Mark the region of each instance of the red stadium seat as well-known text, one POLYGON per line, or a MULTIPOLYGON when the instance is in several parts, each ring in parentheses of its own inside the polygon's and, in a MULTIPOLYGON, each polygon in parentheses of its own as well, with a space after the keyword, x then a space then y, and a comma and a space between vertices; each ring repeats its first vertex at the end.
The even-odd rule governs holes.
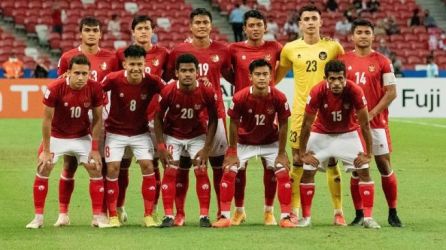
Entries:
POLYGON ((420 58, 417 56, 410 56, 408 57, 407 58, 407 63, 410 64, 420 64, 424 63, 424 60, 420 58))

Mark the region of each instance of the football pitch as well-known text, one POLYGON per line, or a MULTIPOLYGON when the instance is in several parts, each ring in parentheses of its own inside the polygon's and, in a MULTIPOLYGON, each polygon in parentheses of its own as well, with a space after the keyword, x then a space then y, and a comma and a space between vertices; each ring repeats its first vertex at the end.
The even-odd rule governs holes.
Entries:
MULTIPOLYGON (((383 227, 379 230, 368 230, 356 227, 339 228, 332 225, 332 209, 324 174, 318 173, 316 180, 316 193, 313 203, 312 227, 301 229, 285 229, 263 226, 263 187, 262 178, 263 172, 260 162, 254 159, 249 163, 245 204, 248 218, 246 222, 240 226, 224 229, 198 228, 198 204, 195 191, 194 175, 190 173, 190 182, 186 208, 186 226, 179 228, 157 229, 159 228, 142 228, 143 206, 140 192, 141 176, 137 165, 132 164, 126 206, 130 221, 119 229, 99 229, 90 227, 91 217, 90 199, 88 193, 88 176, 83 168, 79 168, 76 177, 75 190, 73 194, 70 209, 71 226, 57 229, 52 226, 58 215, 57 190, 61 166, 60 161, 50 177, 49 190, 45 210, 45 227, 39 230, 28 230, 24 227, 33 217, 32 186, 35 174, 36 152, 41 137, 40 120, 21 120, 1 119, 0 127, 0 249, 179 249, 392 249, 446 249, 446 155, 445 151, 446 131, 446 119, 391 119, 391 127, 393 147, 392 162, 399 181, 399 215, 404 224, 404 228, 391 228, 387 223, 387 208, 378 172, 373 164, 372 171, 376 186, 374 217, 383 227)), ((352 220, 354 213, 349 190, 349 175, 342 174, 344 210, 348 222, 352 220)), ((211 220, 215 220, 216 209, 215 202, 215 192, 211 204, 211 220)), ((279 207, 276 199, 275 216, 279 220, 279 207)), ((158 213, 162 216, 162 207, 158 207, 158 213)))

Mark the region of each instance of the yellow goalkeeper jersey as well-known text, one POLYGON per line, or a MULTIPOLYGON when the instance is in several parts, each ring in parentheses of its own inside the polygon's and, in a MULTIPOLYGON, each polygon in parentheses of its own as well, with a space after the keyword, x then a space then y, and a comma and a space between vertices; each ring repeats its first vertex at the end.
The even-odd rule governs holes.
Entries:
POLYGON ((340 43, 330 38, 321 38, 318 43, 311 45, 304 42, 303 38, 298 39, 288 43, 283 47, 280 58, 280 66, 286 67, 290 68, 292 66, 294 77, 294 98, 292 112, 294 114, 303 114, 307 97, 312 87, 323 80, 325 64, 330 60, 335 59, 340 55, 344 53, 344 51, 340 43))

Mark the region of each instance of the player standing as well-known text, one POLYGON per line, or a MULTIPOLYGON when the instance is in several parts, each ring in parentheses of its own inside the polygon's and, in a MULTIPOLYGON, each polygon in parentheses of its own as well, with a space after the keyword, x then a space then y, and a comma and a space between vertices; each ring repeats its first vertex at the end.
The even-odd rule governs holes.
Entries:
MULTIPOLYGON (((234 71, 234 79, 235 93, 250 85, 250 77, 249 67, 250 63, 257 59, 265 59, 272 67, 270 85, 274 85, 274 77, 277 63, 280 58, 280 53, 283 46, 276 41, 264 41, 263 37, 266 30, 266 19, 263 14, 256 10, 249 10, 244 15, 243 29, 247 37, 246 41, 234 43, 229 46, 231 61, 234 71)), ((264 221, 265 225, 277 225, 273 212, 274 199, 277 185, 273 169, 267 169, 263 158, 264 174, 263 180, 264 184, 265 193, 264 221)), ((244 200, 246 180, 246 168, 240 168, 237 173, 234 199, 235 197, 235 212, 231 220, 231 225, 240 225, 246 219, 246 215, 244 207, 244 200)))
POLYGON ((325 66, 325 80, 313 87, 307 100, 300 138, 300 156, 304 164, 300 187, 302 210, 302 219, 299 223, 299 227, 306 227, 311 225, 311 205, 315 190, 314 177, 318 169, 325 170, 331 157, 341 160, 346 171, 355 171, 359 177, 359 193, 363 201, 364 209, 364 227, 377 229, 381 227, 372 219, 372 213, 374 198, 374 183, 371 179, 369 172, 369 163, 372 156, 372 139, 368 117, 367 104, 363 91, 353 82, 346 79, 346 67, 340 60, 331 60, 325 66), (366 150, 364 149, 359 132, 359 126, 365 142, 366 150))
POLYGON ((233 104, 227 113, 231 117, 229 133, 230 145, 226 153, 224 165, 225 169, 220 186, 221 217, 211 226, 219 228, 231 226, 230 213, 231 203, 234 195, 236 176, 239 169, 244 169, 248 160, 253 157, 258 156, 264 158, 267 168, 273 170, 277 179, 278 197, 281 207, 281 215, 280 226, 287 228, 297 226, 290 220, 291 206, 291 184, 288 170, 289 162, 285 149, 286 145, 288 127, 289 107, 284 94, 270 86, 272 67, 265 59, 258 59, 250 63, 249 67, 252 86, 239 91, 233 96, 233 104))
MULTIPOLYGON (((134 44, 138 45, 144 48, 146 52, 146 60, 145 73, 161 77, 164 71, 168 58, 168 50, 165 48, 151 43, 151 39, 153 34, 153 21, 148 15, 138 15, 134 17, 131 25, 134 44)), ((126 191, 129 181, 129 176, 128 172, 131 162, 131 156, 127 156, 127 150, 123 160, 122 158, 118 182, 120 191, 118 196, 117 207, 118 215, 122 223, 123 222, 127 221, 127 215, 124 206, 126 191)), ((158 94, 155 94, 148 107, 147 113, 150 131, 150 135, 153 143, 155 142, 155 136, 153 130, 153 123, 157 102, 158 104, 158 94)), ((155 221, 158 221, 156 210, 160 192, 160 175, 156 150, 156 148, 153 162, 156 181, 157 181, 154 211, 152 215, 155 221)), ((121 65, 125 59, 124 52, 125 48, 121 48, 116 52, 121 65)))
POLYGON ((105 123, 106 137, 104 153, 107 164, 106 190, 107 194, 107 205, 109 212, 109 223, 111 227, 119 227, 120 223, 117 213, 117 202, 119 191, 118 179, 121 159, 122 159, 126 146, 130 148, 141 168, 141 172, 143 177, 141 190, 144 202, 144 226, 149 227, 158 225, 152 216, 153 209, 156 191, 156 181, 152 162, 153 158, 153 145, 150 138, 147 123, 147 117, 146 112, 150 101, 156 93, 160 93, 164 86, 164 82, 158 77, 150 75, 145 73, 145 59, 146 53, 145 49, 138 45, 131 45, 124 52, 125 57, 124 66, 125 70, 114 72, 107 75, 101 83, 104 91, 110 91, 110 113, 105 123))
MULTIPOLYGON (((213 170, 213 175, 214 189, 219 199, 219 184, 221 180, 222 172, 222 165, 227 145, 227 141, 225 129, 226 118, 220 82, 221 75, 230 82, 232 82, 232 72, 229 51, 226 45, 220 42, 211 40, 210 35, 212 28, 212 16, 210 12, 203 8, 197 8, 192 11, 190 15, 190 28, 192 35, 191 39, 174 47, 169 56, 169 60, 167 68, 167 75, 166 79, 174 78, 175 66, 176 59, 182 54, 189 53, 195 56, 199 62, 198 67, 198 78, 212 85, 217 96, 218 119, 218 125, 212 148, 209 156, 209 160, 213 170)), ((175 217, 175 224, 179 226, 184 224, 185 216, 184 209, 184 205, 188 184, 188 173, 190 166, 190 159, 181 156, 180 165, 180 169, 178 174, 177 183, 176 202, 177 214, 175 217)))
MULTIPOLYGON (((72 58, 80 54, 84 54, 88 59, 91 65, 90 69, 90 79, 100 82, 108 73, 118 70, 118 62, 115 53, 106 49, 100 48, 99 43, 102 35, 101 32, 101 25, 100 21, 93 17, 84 17, 80 22, 79 28, 81 41, 80 46, 62 54, 58 64, 58 75, 61 76, 67 72, 69 64, 72 58)), ((70 223, 68 215, 69 205, 75 182, 74 177, 78 163, 75 157, 64 155, 64 165, 59 182, 59 216, 54 226, 62 226, 70 223)), ((99 150, 102 156, 103 154, 103 136, 101 136, 99 140, 100 142, 99 150)), ((108 114, 108 109, 104 105, 103 112, 103 121, 108 114)), ((105 220, 106 211, 105 202, 103 207, 104 219, 105 220)), ((104 166, 103 171, 107 170, 104 166)), ((104 160, 102 165, 105 165, 104 160)))
MULTIPOLYGON (((390 158, 390 153, 392 149, 388 124, 388 108, 391 103, 396 97, 396 80, 391 61, 383 55, 377 52, 372 49, 372 43, 374 39, 374 26, 369 20, 357 19, 352 23, 352 40, 355 45, 355 50, 347 53, 340 58, 346 65, 347 69, 347 78, 352 81, 356 82, 363 90, 368 103, 370 125, 372 130, 373 148, 374 156, 376 164, 381 175, 382 186, 389 208, 388 223, 394 227, 401 227, 402 224, 397 214, 396 208, 397 204, 397 180, 394 172, 391 167, 390 158)), ((350 225, 361 225, 363 221, 364 215, 362 201, 358 187, 359 180, 358 176, 354 174, 351 178, 350 184, 353 201, 356 211, 356 217, 350 225)))
POLYGON ((103 95, 101 87, 97 82, 89 80, 90 64, 86 56, 78 55, 70 60, 66 76, 51 83, 45 93, 43 101, 44 107, 44 116, 42 124, 43 149, 39 156, 38 166, 33 188, 34 193, 35 218, 25 228, 36 229, 43 226, 43 216, 45 201, 48 190, 48 178, 60 156, 67 155, 74 157, 76 161, 84 165, 90 177, 90 184, 89 188, 93 212, 93 220, 92 225, 102 225, 100 220, 104 190, 104 183, 101 171, 102 166, 101 159, 98 149, 98 141, 101 134, 103 95), (89 110, 93 111, 93 121, 91 125, 88 115, 89 110))
POLYGON ((197 58, 190 54, 183 54, 176 60, 176 76, 178 80, 170 84, 162 91, 159 103, 159 110, 155 118, 155 130, 160 158, 165 168, 162 184, 162 194, 165 216, 160 227, 171 227, 175 224, 173 210, 176 188, 176 180, 181 152, 185 151, 191 156, 196 178, 196 187, 200 208, 200 227, 211 227, 208 215, 210 202, 210 183, 207 171, 207 160, 209 156, 218 123, 217 116, 217 102, 218 98, 211 86, 207 87, 202 80, 197 80, 199 65, 197 58), (208 120, 203 119, 204 112, 207 112, 208 120))
MULTIPOLYGON (((294 101, 291 116, 290 141, 293 157, 293 168, 291 172, 293 200, 292 203, 294 214, 298 217, 300 202, 299 185, 301 176, 303 171, 302 166, 302 162, 299 156, 299 139, 305 106, 305 101, 312 87, 322 80, 324 75, 324 66, 329 60, 334 59, 344 53, 342 46, 337 42, 329 38, 321 38, 320 33, 320 27, 322 26, 321 13, 319 9, 313 5, 306 5, 299 10, 299 27, 304 37, 288 43, 282 48, 280 63, 276 77, 277 84, 287 73, 292 67, 294 75, 294 101)), ((332 198, 334 209, 334 223, 337 225, 346 225, 342 209, 341 184, 340 173, 335 161, 331 161, 327 170, 327 179, 332 198)))

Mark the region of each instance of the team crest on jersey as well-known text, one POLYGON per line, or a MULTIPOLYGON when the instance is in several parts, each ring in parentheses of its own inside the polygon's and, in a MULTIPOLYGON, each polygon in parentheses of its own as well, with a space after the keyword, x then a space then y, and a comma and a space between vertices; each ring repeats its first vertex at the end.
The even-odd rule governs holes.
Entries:
POLYGON ((177 103, 176 108, 180 108, 180 105, 178 104, 177 103))
POLYGON ((325 109, 328 108, 328 104, 324 104, 324 107, 325 109))
POLYGON ((352 66, 350 64, 347 69, 350 70, 352 70, 352 66))
POLYGON ((147 98, 147 94, 141 94, 141 98, 142 100, 146 100, 147 98))
POLYGON ((252 113, 252 109, 250 109, 249 108, 248 113, 252 113))
POLYGON ((212 62, 216 63, 219 62, 220 59, 218 55, 215 55, 211 56, 211 58, 212 62))
POLYGON ((270 54, 267 54, 264 58, 265 60, 269 62, 271 59, 272 58, 270 54))
POLYGON ((107 69, 107 65, 106 62, 103 62, 100 66, 102 70, 106 70, 107 69))
POLYGON ((195 104, 194 107, 195 110, 200 110, 201 106, 200 104, 195 104))
POLYGON ((85 102, 84 105, 85 109, 86 108, 90 107, 91 103, 89 102, 85 102))
POLYGON ((368 68, 369 72, 375 72, 376 68, 375 70, 375 65, 371 64, 373 65, 369 65, 368 68))
POLYGON ((121 92, 119 95, 121 98, 124 97, 124 93, 121 92))
POLYGON ((241 58, 242 60, 246 60, 246 55, 242 55, 241 58))
POLYGON ((346 103, 343 105, 344 109, 350 109, 350 104, 348 103, 346 103))
POLYGON ((267 113, 270 115, 274 113, 274 108, 267 108, 267 113))
POLYGON ((68 105, 67 101, 66 103, 65 101, 64 106, 67 107, 68 105))
POLYGON ((322 60, 326 60, 327 58, 327 53, 323 51, 319 53, 319 58, 322 60))
POLYGON ((159 67, 159 60, 157 59, 153 59, 152 62, 153 65, 157 67, 158 65, 159 67))

